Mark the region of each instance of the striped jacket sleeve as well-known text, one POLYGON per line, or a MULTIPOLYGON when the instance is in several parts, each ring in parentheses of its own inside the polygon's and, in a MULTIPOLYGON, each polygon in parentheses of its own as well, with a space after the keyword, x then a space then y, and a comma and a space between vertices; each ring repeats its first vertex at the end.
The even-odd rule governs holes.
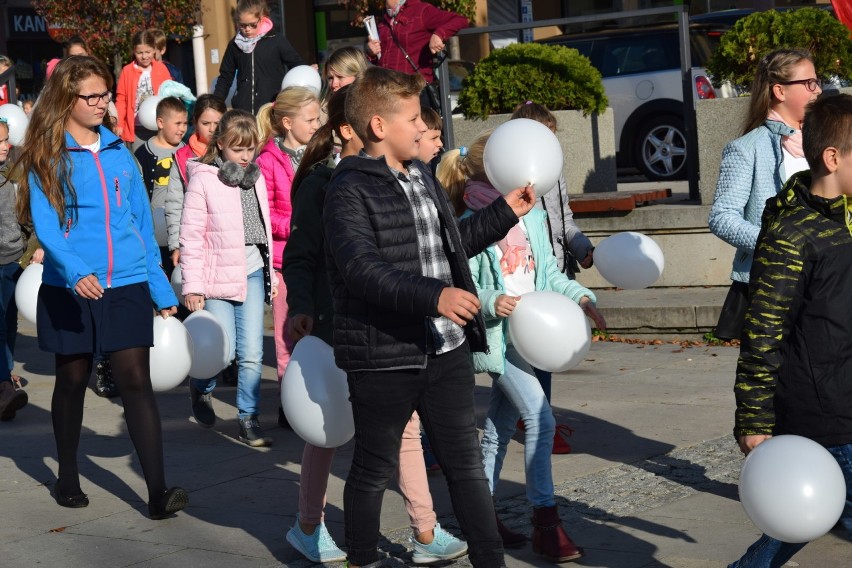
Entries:
POLYGON ((774 396, 782 360, 782 347, 791 330, 799 309, 803 282, 803 234, 798 231, 788 236, 778 229, 778 221, 771 221, 759 239, 751 272, 750 301, 745 320, 735 385, 736 409, 734 435, 739 436, 754 434, 771 434, 775 423, 774 396))

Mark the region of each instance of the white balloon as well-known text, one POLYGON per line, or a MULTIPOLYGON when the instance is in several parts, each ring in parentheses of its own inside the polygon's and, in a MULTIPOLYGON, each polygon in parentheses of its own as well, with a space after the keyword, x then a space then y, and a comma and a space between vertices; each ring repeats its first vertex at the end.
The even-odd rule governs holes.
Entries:
POLYGON ((29 120, 22 108, 15 104, 8 103, 0 106, 0 118, 4 118, 9 130, 9 141, 12 146, 19 146, 23 144, 29 120))
POLYGON ((177 318, 171 317, 164 319, 159 315, 154 317, 154 345, 150 352, 150 374, 153 390, 157 392, 167 391, 179 386, 189 374, 192 364, 193 345, 192 340, 186 328, 177 318))
POLYGON ((529 119, 520 118, 507 121, 495 129, 486 143, 483 156, 486 175, 493 186, 504 195, 516 188, 532 184, 538 198, 548 193, 557 183, 562 173, 563 165, 563 152, 558 139, 551 130, 539 122, 529 119))
POLYGON ((152 209, 152 213, 155 235, 156 240, 158 245, 162 247, 168 247, 168 236, 165 215, 165 211, 164 207, 156 207, 152 209))
POLYGON ((354 423, 347 382, 346 374, 335 365, 333 351, 329 345, 317 337, 307 336, 298 341, 293 351, 281 383, 281 403, 286 416, 294 431, 307 442, 315 446, 327 448, 339 447, 349 441, 354 435, 354 423))
POLYGON ((206 379, 212 378, 229 364, 230 340, 224 328, 211 312, 204 310, 194 312, 184 320, 184 325, 190 336, 193 347, 192 364, 188 374, 193 378, 206 379))
POLYGON ((516 349, 522 357, 536 368, 552 372, 562 372, 577 366, 585 357, 591 346, 591 331, 589 322, 579 305, 564 295, 550 291, 536 291, 522 295, 508 321, 509 334, 516 349))
POLYGON ((654 284, 662 274, 665 262, 663 253, 658 244, 648 236, 635 232, 623 232, 612 235, 603 240, 594 248, 594 264, 602 276, 613 285, 625 289, 642 289, 654 284))
POLYGON ((740 501, 752 522, 767 535, 783 542, 797 543, 808 542, 826 534, 835 524, 841 516, 846 501, 846 486, 843 473, 835 458, 821 445, 807 438, 791 435, 779 435, 764 441, 749 453, 742 467, 739 484, 740 501))
POLYGON ((147 98, 139 105, 139 109, 137 115, 142 126, 149 130, 156 131, 157 129, 156 112, 157 106, 163 97, 156 95, 147 98))
POLYGON ((181 268, 179 264, 174 267, 171 275, 170 282, 173 289, 181 305, 185 305, 184 302, 184 297, 182 294, 182 273, 181 268))
POLYGON ((26 268, 18 279, 15 289, 15 299, 18 311, 27 321, 36 324, 37 306, 38 295, 42 280, 43 269, 43 265, 39 263, 33 263, 26 268))
POLYGON ((312 90, 319 97, 322 84, 321 78, 319 72, 309 65, 300 65, 289 70, 282 80, 281 90, 294 86, 305 87, 312 90))

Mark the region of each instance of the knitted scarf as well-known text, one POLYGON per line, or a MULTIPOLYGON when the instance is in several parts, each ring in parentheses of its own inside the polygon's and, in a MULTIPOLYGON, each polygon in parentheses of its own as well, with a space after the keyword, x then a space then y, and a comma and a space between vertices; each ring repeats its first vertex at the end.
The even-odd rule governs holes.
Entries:
POLYGON ((262 37, 272 29, 273 25, 270 19, 264 16, 259 23, 258 34, 251 38, 246 38, 239 30, 234 39, 235 44, 245 53, 252 53, 257 44, 262 37))

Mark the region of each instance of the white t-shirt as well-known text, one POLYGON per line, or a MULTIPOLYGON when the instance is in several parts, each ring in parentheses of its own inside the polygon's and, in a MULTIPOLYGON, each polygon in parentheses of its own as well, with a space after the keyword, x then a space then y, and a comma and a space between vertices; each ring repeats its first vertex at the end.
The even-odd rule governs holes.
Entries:
POLYGON ((797 158, 792 156, 787 150, 782 147, 782 153, 783 157, 780 174, 781 174, 782 182, 786 182, 793 175, 798 172, 810 169, 805 157, 797 158))
MULTIPOLYGON (((518 296, 530 292, 535 291, 535 265, 530 247, 529 249, 530 253, 526 261, 519 264, 515 271, 509 274, 503 273, 506 294, 510 296, 518 296)), ((519 226, 527 237, 527 243, 529 244, 527 232, 523 219, 519 219, 519 226)), ((503 254, 499 246, 495 246, 498 264, 501 261, 503 254)))
POLYGON ((94 153, 97 153, 99 150, 101 141, 99 133, 96 140, 93 144, 87 145, 81 145, 81 149, 82 148, 89 150, 94 153))

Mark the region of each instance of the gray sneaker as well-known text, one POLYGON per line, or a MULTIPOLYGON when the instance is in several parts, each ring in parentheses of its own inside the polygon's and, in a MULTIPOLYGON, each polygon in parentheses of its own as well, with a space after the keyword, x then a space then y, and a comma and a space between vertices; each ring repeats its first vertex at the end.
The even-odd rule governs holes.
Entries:
POLYGON ((190 381, 190 392, 192 413, 197 423, 201 426, 209 429, 215 425, 216 419, 212 404, 212 393, 204 394, 197 390, 190 381))
POLYGON ((272 438, 264 436, 264 433, 260 426, 258 419, 256 415, 251 415, 247 417, 239 419, 239 437, 240 441, 252 447, 263 447, 272 445, 273 441, 272 438))
POLYGON ((286 539, 294 548, 311 561, 318 563, 339 562, 346 560, 346 553, 338 547, 329 533, 324 523, 319 524, 312 535, 307 535, 303 533, 297 520, 294 525, 286 534, 286 539))
POLYGON ((427 545, 421 543, 412 537, 410 540, 414 546, 414 551, 412 557, 413 564, 423 565, 435 563, 453 559, 463 556, 467 553, 468 547, 466 543, 458 539, 443 529, 436 523, 434 530, 434 537, 432 543, 427 545))

